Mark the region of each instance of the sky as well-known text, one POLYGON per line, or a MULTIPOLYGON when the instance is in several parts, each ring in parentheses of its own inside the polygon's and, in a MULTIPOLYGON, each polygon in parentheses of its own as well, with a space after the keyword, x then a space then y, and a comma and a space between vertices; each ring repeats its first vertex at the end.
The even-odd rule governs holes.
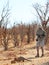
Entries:
MULTIPOLYGON (((37 16, 36 18, 35 14, 36 16, 36 12, 33 8, 32 4, 39 3, 43 5, 46 3, 46 0, 9 0, 9 4, 10 14, 9 20, 10 18, 10 23, 13 24, 13 22, 17 21, 15 22, 17 23, 21 23, 21 21, 24 23, 30 23, 35 20, 37 20, 37 16)), ((6 4, 8 0, 0 0, 0 15, 2 10, 2 9, 6 4)))

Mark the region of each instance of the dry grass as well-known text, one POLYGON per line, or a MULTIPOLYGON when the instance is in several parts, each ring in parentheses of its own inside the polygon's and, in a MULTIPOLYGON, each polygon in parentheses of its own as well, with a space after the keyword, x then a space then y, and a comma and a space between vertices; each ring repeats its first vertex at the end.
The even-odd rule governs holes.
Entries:
MULTIPOLYGON (((45 50, 45 56, 43 57, 35 58, 36 52, 36 48, 32 48, 36 45, 33 43, 31 44, 30 44, 20 47, 22 48, 18 47, 14 48, 9 48, 9 50, 5 51, 0 51, 0 65, 43 65, 41 64, 49 62, 49 50, 45 49, 44 52, 45 50), (33 61, 31 62, 27 61, 21 62, 16 62, 11 64, 11 61, 15 58, 19 57, 20 56, 21 56, 25 58, 27 58, 33 61)), ((41 54, 41 49, 40 51, 40 56, 41 54)))

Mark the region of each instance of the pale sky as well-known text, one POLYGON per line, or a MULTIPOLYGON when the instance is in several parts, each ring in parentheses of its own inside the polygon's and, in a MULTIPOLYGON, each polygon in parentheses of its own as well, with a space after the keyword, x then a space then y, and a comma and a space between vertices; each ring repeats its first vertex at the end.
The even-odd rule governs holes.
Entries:
MULTIPOLYGON (((22 21, 24 23, 31 23, 32 21, 37 19, 35 15, 36 15, 36 11, 33 9, 32 4, 38 3, 44 5, 46 2, 46 0, 9 0, 9 4, 10 12, 10 18, 9 18, 12 24, 14 21, 18 21, 16 22, 19 23, 22 21)), ((0 13, 2 10, 3 6, 5 6, 8 0, 0 0, 0 13)))

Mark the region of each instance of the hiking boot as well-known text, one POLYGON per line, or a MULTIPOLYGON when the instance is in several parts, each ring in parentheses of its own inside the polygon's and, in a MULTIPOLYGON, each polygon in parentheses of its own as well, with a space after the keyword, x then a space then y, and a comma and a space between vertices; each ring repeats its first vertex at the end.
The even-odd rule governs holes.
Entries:
POLYGON ((43 57, 45 55, 43 54, 40 56, 43 57))
POLYGON ((34 56, 37 57, 39 57, 39 55, 34 56))

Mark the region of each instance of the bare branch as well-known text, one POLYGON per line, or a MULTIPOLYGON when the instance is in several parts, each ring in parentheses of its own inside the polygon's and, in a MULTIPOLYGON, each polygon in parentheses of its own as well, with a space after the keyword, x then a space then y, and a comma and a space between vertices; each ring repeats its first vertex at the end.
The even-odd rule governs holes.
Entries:
POLYGON ((7 2, 6 6, 4 6, 2 10, 0 23, 0 28, 2 25, 3 24, 4 24, 5 19, 7 19, 10 13, 9 12, 9 2, 7 2))
POLYGON ((45 12, 44 14, 44 18, 45 20, 48 12, 49 7, 49 3, 47 1, 45 12))
MULTIPOLYGON (((37 7, 33 5, 33 6, 37 13, 41 21, 43 21, 42 16, 40 14, 38 10, 40 10, 41 14, 43 12, 39 9, 37 8, 39 7, 37 7)), ((39 5, 38 4, 38 6, 39 6, 39 5)))

